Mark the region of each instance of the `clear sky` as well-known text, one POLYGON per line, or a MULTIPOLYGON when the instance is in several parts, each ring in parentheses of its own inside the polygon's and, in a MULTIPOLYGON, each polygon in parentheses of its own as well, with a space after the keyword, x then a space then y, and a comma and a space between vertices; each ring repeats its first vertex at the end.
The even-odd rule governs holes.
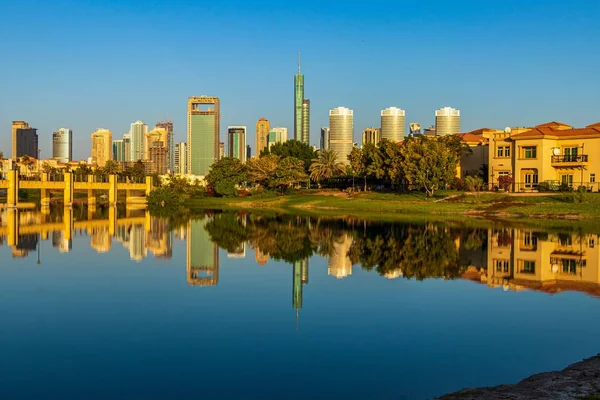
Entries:
POLYGON ((90 155, 90 134, 98 127, 109 128, 116 139, 129 130, 129 124, 140 118, 151 127, 158 119, 171 118, 174 122, 177 141, 186 141, 186 98, 195 95, 217 95, 221 100, 223 133, 228 125, 248 125, 248 143, 254 148, 255 122, 263 115, 275 125, 287 126, 293 135, 293 77, 297 69, 297 52, 302 52, 302 70, 305 75, 305 96, 311 100, 311 143, 318 144, 320 127, 328 125, 328 110, 340 105, 355 110, 355 141, 364 127, 380 125, 380 110, 391 105, 406 109, 407 121, 427 126, 434 123, 434 109, 449 105, 461 110, 462 131, 485 127, 525 126, 556 120, 580 127, 600 120, 600 24, 600 2, 591 0, 392 1, 276 0, 66 1, 0 0, 0 127, 0 151, 10 155, 10 121, 24 119, 39 130, 42 157, 51 157, 51 133, 59 127, 70 127, 74 133, 74 155, 78 160, 90 155))

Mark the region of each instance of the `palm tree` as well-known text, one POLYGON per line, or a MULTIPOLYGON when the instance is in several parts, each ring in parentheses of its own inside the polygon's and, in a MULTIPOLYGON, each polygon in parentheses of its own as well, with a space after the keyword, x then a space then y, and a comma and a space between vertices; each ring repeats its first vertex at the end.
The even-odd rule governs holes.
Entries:
POLYGON ((21 164, 27 168, 29 172, 33 171, 35 163, 37 163, 32 158, 27 155, 23 155, 20 160, 21 164))
POLYGON ((2 151, 0 151, 0 161, 4 160, 4 155, 2 151))
POLYGON ((103 171, 107 174, 116 174, 120 172, 120 168, 117 162, 116 162, 112 160, 107 160, 103 169, 103 171))
POLYGON ((338 175, 345 173, 346 167, 344 163, 337 161, 337 152, 330 150, 323 150, 318 152, 318 157, 312 160, 310 168, 310 177, 318 183, 322 180, 331 178, 338 175))

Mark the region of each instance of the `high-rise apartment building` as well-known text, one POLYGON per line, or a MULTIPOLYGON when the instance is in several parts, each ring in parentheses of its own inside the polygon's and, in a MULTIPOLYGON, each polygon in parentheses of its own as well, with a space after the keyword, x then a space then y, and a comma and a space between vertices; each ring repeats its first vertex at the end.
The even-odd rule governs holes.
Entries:
POLYGON ((188 116, 187 141, 188 173, 194 175, 206 176, 212 164, 219 159, 220 109, 220 100, 216 97, 201 96, 188 98, 188 116))
POLYGON ((27 122, 23 121, 12 121, 12 159, 16 161, 18 157, 28 156, 38 159, 38 136, 36 128, 31 128, 27 122))
POLYGON ((114 140, 112 145, 113 153, 113 160, 118 162, 122 162, 126 161, 125 154, 125 143, 123 139, 118 139, 120 140, 114 140))
POLYGON ((186 142, 176 143, 175 148, 174 156, 175 162, 175 174, 187 174, 187 146, 186 142))
POLYGON ((91 135, 91 157, 96 164, 100 167, 104 167, 107 161, 112 159, 112 134, 109 129, 99 128, 91 135))
POLYGON ((304 143, 309 144, 310 142, 310 99, 304 99, 302 105, 302 127, 301 136, 300 140, 304 143))
POLYGON ((131 124, 129 133, 130 137, 131 144, 130 153, 130 161, 136 161, 144 159, 144 154, 146 135, 148 131, 147 125, 142 121, 139 120, 131 124))
POLYGON ((150 144, 149 149, 149 156, 148 160, 150 165, 149 171, 152 173, 156 173, 160 175, 165 175, 168 171, 168 150, 164 142, 158 140, 150 144))
POLYGON ((323 150, 328 150, 329 148, 330 127, 322 127, 321 130, 320 145, 320 149, 323 150))
POLYGON ((347 164, 349 163, 348 156, 351 152, 353 147, 353 110, 343 107, 339 107, 334 109, 330 110, 329 114, 330 118, 330 126, 329 149, 337 153, 337 161, 347 164))
POLYGON ((238 158, 241 162, 246 162, 246 126, 228 126, 228 157, 238 158))
POLYGON ((155 128, 163 128, 166 132, 166 146, 168 150, 168 171, 175 171, 175 162, 174 158, 175 148, 174 137, 173 122, 169 120, 167 121, 160 121, 156 124, 155 128))
POLYGON ((372 144, 376 146, 378 145, 381 139, 381 132, 379 128, 367 128, 363 131, 362 136, 362 145, 368 144, 368 143, 372 144))
POLYGON ((460 111, 456 109, 449 107, 443 107, 435 112, 436 125, 435 128, 436 135, 441 136, 460 133, 460 111))
POLYGON ((246 145, 246 160, 250 159, 252 154, 251 146, 250 145, 246 145))
POLYGON ((131 136, 128 132, 123 135, 124 156, 124 161, 129 162, 133 161, 132 160, 131 155, 132 157, 131 150, 131 136))
POLYGON ((405 110, 395 107, 390 107, 381 111, 381 139, 386 139, 390 141, 399 142, 403 140, 405 135, 405 110))
POLYGON ((144 160, 149 160, 149 150, 151 146, 152 148, 153 143, 158 141, 162 143, 164 148, 168 151, 169 139, 169 134, 166 128, 160 127, 157 126, 145 134, 144 147, 144 160))
POLYGON ((302 134, 302 118, 303 112, 304 90, 304 75, 301 74, 300 67, 300 54, 298 54, 298 74, 294 78, 294 139, 300 141, 302 134))
POLYGON ((269 150, 275 143, 282 143, 288 140, 288 129, 284 127, 273 127, 269 133, 268 140, 268 146, 269 150))
POLYGON ((219 142, 219 159, 224 158, 226 156, 225 147, 225 143, 223 142, 219 142))
POLYGON ((264 118, 260 118, 256 124, 256 143, 255 152, 256 156, 260 156, 260 153, 267 147, 268 143, 268 136, 270 132, 270 123, 267 119, 263 117, 264 118))
POLYGON ((53 143, 52 158, 60 162, 66 163, 72 161, 72 130, 65 128, 61 128, 56 131, 52 134, 53 139, 53 143))

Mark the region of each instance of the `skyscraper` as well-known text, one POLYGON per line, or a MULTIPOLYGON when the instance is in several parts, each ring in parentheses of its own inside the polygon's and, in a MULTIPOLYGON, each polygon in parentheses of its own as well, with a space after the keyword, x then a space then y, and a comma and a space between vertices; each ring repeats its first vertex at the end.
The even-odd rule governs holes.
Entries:
POLYGON ((163 128, 166 132, 166 146, 168 150, 168 171, 174 171, 175 167, 175 159, 174 161, 175 148, 174 137, 173 122, 169 120, 167 121, 160 121, 156 124, 155 128, 163 128))
POLYGON ((175 151, 174 155, 175 161, 175 174, 187 174, 187 145, 184 141, 175 145, 175 151))
POLYGON ((436 135, 443 136, 447 135, 460 133, 460 111, 456 109, 449 107, 444 107, 435 111, 436 125, 436 135))
POLYGON ((273 127, 269 133, 268 140, 268 146, 269 150, 275 143, 282 143, 288 140, 288 129, 284 127, 273 127))
POLYGON ((399 142, 403 140, 405 135, 405 110, 395 107, 390 107, 381 111, 381 139, 386 139, 392 141, 399 142))
POLYGON ((53 153, 52 157, 60 162, 66 163, 72 161, 72 130, 65 128, 61 128, 53 133, 53 153))
POLYGON ((330 119, 330 126, 329 149, 337 153, 337 161, 345 164, 349 163, 347 156, 351 153, 353 146, 353 110, 343 107, 339 107, 329 111, 330 119))
POLYGON ((304 143, 309 144, 310 142, 310 99, 303 99, 302 108, 302 127, 301 136, 300 140, 304 143))
POLYGON ((139 120, 131 124, 129 133, 130 137, 131 144, 130 153, 130 161, 136 161, 144 159, 144 154, 146 135, 148 131, 147 125, 142 121, 139 120))
POLYGON ((131 156, 132 156, 131 151, 131 137, 130 133, 125 133, 123 136, 124 157, 124 161, 128 162, 132 161, 131 156))
POLYGON ((156 173, 160 175, 165 175, 168 171, 168 149, 162 141, 153 141, 149 147, 149 157, 148 159, 151 173, 156 173))
POLYGON ((126 161, 125 156, 125 143, 123 139, 118 139, 120 140, 114 140, 112 145, 113 151, 113 160, 120 162, 122 162, 126 161))
POLYGON ((256 142, 255 153, 258 157, 262 151, 267 147, 268 143, 268 137, 270 130, 270 123, 267 119, 263 117, 264 118, 260 118, 256 124, 256 142))
POLYGON ((145 134, 144 147, 144 160, 149 160, 150 156, 150 147, 156 142, 161 142, 164 148, 168 150, 168 132, 166 128, 156 127, 149 131, 145 134))
POLYGON ((381 138, 381 134, 380 129, 376 128, 367 128, 363 131, 362 136, 362 145, 369 144, 367 143, 373 144, 377 146, 379 143, 381 138))
POLYGON ((223 142, 219 142, 219 156, 218 158, 220 159, 226 156, 225 147, 225 143, 223 142))
POLYGON ((241 162, 246 162, 246 126, 228 126, 228 157, 238 158, 241 162))
POLYGON ((112 159, 112 133, 108 129, 98 128, 91 136, 91 157, 99 167, 104 167, 107 161, 112 159))
POLYGON ((12 159, 16 161, 18 157, 27 156, 38 159, 38 138, 37 129, 31 128, 27 122, 23 121, 12 121, 12 159))
POLYGON ((302 132, 302 119, 303 111, 304 89, 304 75, 301 74, 300 69, 300 52, 298 55, 298 73, 294 79, 294 140, 301 140, 302 132))
POLYGON ((323 127, 321 128, 320 149, 323 150, 327 150, 329 149, 330 129, 329 127, 323 127))
POLYGON ((201 96, 188 98, 188 126, 187 139, 188 173, 194 175, 206 176, 212 164, 219 159, 220 110, 220 100, 216 97, 201 96))

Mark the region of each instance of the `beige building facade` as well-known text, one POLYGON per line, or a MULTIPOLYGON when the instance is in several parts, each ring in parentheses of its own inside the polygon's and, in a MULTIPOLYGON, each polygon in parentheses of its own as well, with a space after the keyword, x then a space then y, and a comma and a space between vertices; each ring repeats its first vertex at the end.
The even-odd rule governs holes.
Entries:
POLYGON ((103 167, 106 165, 106 161, 112 160, 112 134, 110 130, 102 128, 98 128, 91 136, 91 156, 94 161, 99 167, 103 167))

